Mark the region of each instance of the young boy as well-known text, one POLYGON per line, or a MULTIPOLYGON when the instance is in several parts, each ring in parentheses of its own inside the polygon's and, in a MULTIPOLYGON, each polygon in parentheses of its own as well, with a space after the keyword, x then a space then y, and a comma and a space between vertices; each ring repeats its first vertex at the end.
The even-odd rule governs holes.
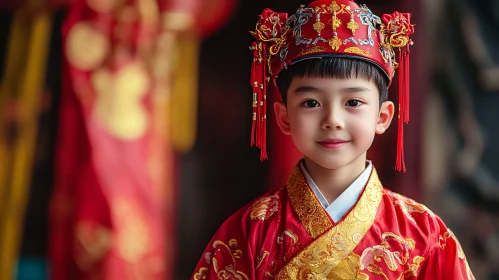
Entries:
MULTIPOLYGON (((255 51, 252 75, 254 90, 253 115, 255 140, 265 159, 266 99, 267 76, 274 81, 282 95, 283 101, 273 104, 278 125, 283 133, 291 136, 304 157, 296 166, 286 186, 269 192, 241 209, 224 222, 207 247, 193 275, 193 279, 474 279, 460 245, 455 236, 438 217, 423 205, 383 188, 372 163, 366 159, 366 153, 372 142, 375 134, 382 134, 389 126, 395 113, 395 105, 387 99, 387 90, 394 75, 394 68, 399 67, 399 130, 408 119, 408 49, 413 28, 409 14, 396 13, 384 16, 381 28, 377 28, 382 21, 364 6, 360 7, 351 0, 320 0, 301 7, 292 17, 265 9, 253 33, 257 40, 251 48, 255 51), (400 50, 397 63, 394 49, 400 50)), ((402 149, 399 145, 398 169, 404 170, 402 149)), ((401 130, 398 143, 402 143, 401 130)))

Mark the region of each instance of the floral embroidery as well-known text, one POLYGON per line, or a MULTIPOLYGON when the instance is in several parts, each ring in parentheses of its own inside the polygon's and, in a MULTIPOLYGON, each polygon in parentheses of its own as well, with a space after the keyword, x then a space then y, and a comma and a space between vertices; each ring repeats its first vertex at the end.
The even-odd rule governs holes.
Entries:
POLYGON ((375 263, 377 259, 378 260, 383 259, 390 270, 397 271, 398 265, 402 263, 399 252, 393 252, 383 245, 375 245, 375 246, 365 249, 362 254, 361 259, 361 269, 363 270, 367 268, 370 272, 375 269, 373 267, 380 270, 375 263))
MULTIPOLYGON (((233 265, 228 265, 230 266, 224 267, 226 268, 221 270, 215 269, 216 273, 217 271, 218 279, 237 280, 249 279, 247 275, 246 275, 240 271, 237 271, 233 265)), ((214 267, 216 265, 215 261, 214 263, 214 267)))
POLYGON ((221 246, 223 246, 230 250, 231 253, 233 257, 237 259, 241 258, 242 254, 242 252, 241 250, 237 248, 238 244, 238 241, 235 239, 230 239, 228 246, 227 244, 223 242, 218 240, 213 243, 213 247, 215 248, 221 246))
POLYGON ((297 235, 290 230, 286 230, 279 236, 277 236, 277 244, 281 245, 283 244, 285 245, 284 250, 285 251, 284 256, 284 262, 285 262, 290 258, 304 246, 300 243, 299 244, 299 239, 297 235))
POLYGON ((428 213, 430 216, 435 217, 435 214, 424 205, 419 203, 411 199, 396 193, 390 192, 387 194, 392 198, 395 205, 399 206, 402 211, 408 219, 414 223, 417 223, 412 215, 412 213, 428 213))
POLYGON ((295 234, 290 230, 285 230, 282 235, 277 237, 277 242, 278 244, 282 244, 284 239, 285 239, 285 236, 287 236, 293 240, 293 244, 296 244, 298 241, 298 236, 295 234))
POLYGON ((416 276, 420 266, 424 259, 422 256, 415 256, 412 261, 412 263, 408 263, 410 257, 409 252, 415 248, 415 241, 409 237, 405 239, 391 232, 381 234, 383 241, 380 245, 376 245, 365 249, 360 257, 361 269, 362 270, 366 269, 371 272, 381 276, 385 279, 389 279, 378 264, 383 260, 387 267, 392 271, 397 271, 399 268, 399 264, 403 266, 405 270, 399 275, 398 279, 403 279, 404 276, 416 276), (402 251, 392 251, 393 247, 389 245, 394 241, 400 245, 402 245, 402 251))
MULTIPOLYGON (((242 258, 242 250, 238 249, 238 241, 235 239, 231 239, 228 244, 222 241, 218 240, 213 242, 213 248, 212 252, 204 254, 204 256, 208 264, 212 264, 214 271, 218 277, 218 279, 238 280, 249 279, 247 275, 244 272, 237 270, 237 264, 236 260, 242 258)), ((194 274, 194 279, 206 279, 208 272, 208 267, 201 267, 199 271, 194 274)))
POLYGON ((242 254, 241 250, 237 248, 238 244, 237 239, 231 239, 228 245, 224 242, 218 240, 213 243, 213 248, 215 249, 212 260, 213 267, 219 278, 220 279, 248 279, 247 275, 240 271, 236 270, 236 259, 241 258, 242 254), (231 256, 231 262, 227 264, 227 255, 231 256), (218 256, 220 253, 223 257, 218 256))
POLYGON ((271 216, 276 212, 278 211, 279 201, 279 197, 276 193, 275 195, 264 197, 256 201, 253 206, 250 214, 250 218, 253 220, 258 219, 263 221, 271 216))
POLYGON ((197 280, 206 279, 206 277, 208 273, 208 269, 207 267, 204 267, 200 268, 199 272, 195 273, 194 275, 194 279, 197 280))
POLYGON ((409 265, 408 269, 404 272, 405 277, 414 276, 416 277, 418 273, 420 265, 421 265, 424 260, 424 258, 420 256, 415 256, 413 259, 413 263, 409 265))

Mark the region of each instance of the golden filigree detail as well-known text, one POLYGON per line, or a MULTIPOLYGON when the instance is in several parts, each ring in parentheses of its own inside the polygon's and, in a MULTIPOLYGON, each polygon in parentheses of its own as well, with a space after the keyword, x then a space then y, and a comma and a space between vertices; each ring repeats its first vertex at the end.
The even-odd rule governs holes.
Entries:
POLYGON ((287 191, 289 197, 292 205, 305 229, 312 238, 315 238, 333 226, 328 214, 324 210, 324 209, 316 199, 314 194, 308 185, 299 166, 297 166, 293 171, 291 176, 288 182, 287 191))
POLYGON ((353 21, 351 21, 347 24, 347 28, 351 30, 353 35, 355 35, 355 31, 359 28, 359 24, 356 22, 352 20, 353 21))
POLYGON ((315 13, 319 13, 323 14, 327 13, 326 5, 325 4, 321 4, 323 5, 317 6, 314 7, 315 13))
MULTIPOLYGON (((419 270, 419 269, 425 258, 420 256, 415 256, 413 259, 413 263, 409 265, 409 268, 404 272, 403 276, 406 278, 412 276, 417 277, 419 270)), ((402 279, 402 275, 398 278, 401 279, 402 279)))
POLYGON ((359 261, 360 257, 356 254, 352 252, 345 259, 341 260, 339 264, 333 269, 329 275, 327 275, 326 279, 347 279, 366 280, 370 279, 368 275, 360 271, 359 261))
POLYGON ((235 239, 231 239, 228 244, 220 240, 213 241, 213 255, 211 260, 214 271, 218 275, 219 279, 249 279, 247 275, 244 272, 237 270, 237 262, 236 260, 241 258, 242 254, 242 250, 238 249, 238 241, 235 239))
POLYGON ((319 21, 316 21, 318 22, 314 23, 313 27, 316 32, 320 34, 323 29, 325 28, 325 24, 319 21))
MULTIPOLYGON (((394 56, 395 58, 395 53, 391 45, 380 42, 380 44, 381 48, 379 50, 382 57, 385 63, 387 63, 391 62, 392 65, 395 70, 398 66, 398 63, 395 61, 394 56)), ((384 36, 381 34, 380 32, 380 36, 384 36)), ((383 41, 383 40, 384 39, 380 40, 383 41)))
POLYGON ((349 47, 344 50, 345 53, 353 53, 358 55, 367 56, 365 57, 370 57, 369 51, 368 53, 365 52, 361 49, 357 47, 349 47))
POLYGON ((287 236, 293 240, 293 244, 297 244, 298 242, 298 236, 295 234, 290 230, 285 230, 282 235, 277 237, 277 242, 278 244, 282 244, 284 239, 284 236, 287 236))
POLYGON ((223 246, 229 249, 232 255, 235 259, 237 259, 241 258, 242 254, 242 250, 238 249, 238 241, 235 239, 231 239, 228 245, 220 240, 214 241, 213 246, 214 248, 218 246, 223 246))
POLYGON ((215 270, 218 276, 218 279, 234 279, 241 280, 245 279, 249 280, 249 277, 244 273, 235 269, 234 267, 229 265, 230 266, 225 267, 225 269, 219 269, 216 263, 216 260, 214 260, 214 264, 215 270))
POLYGON ((342 21, 335 15, 334 17, 333 15, 332 22, 332 26, 333 30, 335 30, 340 27, 341 27, 342 23, 342 21))
POLYGON ((260 16, 260 20, 256 23, 255 31, 250 31, 250 34, 254 36, 260 43, 267 43, 270 47, 268 50, 270 55, 276 55, 285 44, 286 46, 286 36, 287 32, 291 29, 285 24, 287 15, 285 17, 285 14, 272 12, 272 13, 260 16))
POLYGON ((393 12, 395 13, 389 15, 385 15, 383 19, 384 23, 381 27, 380 32, 385 35, 385 41, 393 47, 404 47, 413 41, 408 37, 414 33, 414 25, 410 23, 410 14, 406 14, 397 12, 393 12))
MULTIPOLYGON (((359 199, 356 205, 344 219, 334 227, 332 227, 301 251, 283 267, 276 276, 276 279, 338 279, 335 275, 337 267, 345 268, 345 273, 356 275, 357 271, 353 265, 351 258, 355 257, 352 251, 367 232, 373 223, 376 216, 377 210, 381 201, 383 188, 374 169, 363 193, 359 199)), ((294 170, 287 188, 293 207, 307 230, 311 228, 306 226, 313 222, 318 223, 322 226, 326 223, 331 223, 329 216, 321 218, 321 213, 325 212, 305 182, 299 186, 295 183, 305 181, 299 167, 294 170), (300 187, 310 192, 310 197, 304 192, 296 192, 296 188, 300 187), (315 209, 319 209, 322 211, 317 213, 315 209), (296 197, 301 194, 304 198, 296 197)), ((342 278, 345 279, 357 279, 355 278, 342 278)))
POLYGON ((385 274, 380 267, 376 266, 369 266, 367 269, 368 271, 381 276, 384 278, 382 279, 389 280, 389 279, 385 274))
POLYGON ((336 1, 332 1, 332 3, 328 6, 328 10, 331 12, 338 12, 336 11, 340 10, 340 6, 338 5, 336 1))
POLYGON ((271 216, 276 212, 278 211, 279 201, 279 196, 277 195, 274 195, 270 196, 264 197, 258 200, 254 203, 250 214, 250 218, 253 220, 257 219, 263 221, 271 216))
POLYGON ((342 40, 337 37, 336 37, 329 39, 329 41, 328 42, 331 47, 334 51, 338 51, 339 48, 342 44, 342 40))
POLYGON ((309 54, 314 53, 320 53, 327 52, 327 49, 324 48, 319 46, 315 46, 311 48, 308 48, 302 49, 301 53, 300 51, 300 56, 309 54))

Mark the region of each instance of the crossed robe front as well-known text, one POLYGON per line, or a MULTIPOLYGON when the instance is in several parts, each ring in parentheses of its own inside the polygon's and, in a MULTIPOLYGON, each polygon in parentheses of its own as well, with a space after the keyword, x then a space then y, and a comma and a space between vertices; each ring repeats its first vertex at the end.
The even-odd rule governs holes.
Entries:
POLYGON ((242 208, 226 220, 218 230, 206 248, 193 274, 191 279, 372 279, 474 279, 463 251, 454 234, 446 226, 441 219, 425 206, 411 199, 383 188, 374 167, 370 169, 369 177, 355 204, 349 209, 341 219, 335 222, 328 213, 312 190, 299 163, 293 171, 286 186, 268 192, 242 208))

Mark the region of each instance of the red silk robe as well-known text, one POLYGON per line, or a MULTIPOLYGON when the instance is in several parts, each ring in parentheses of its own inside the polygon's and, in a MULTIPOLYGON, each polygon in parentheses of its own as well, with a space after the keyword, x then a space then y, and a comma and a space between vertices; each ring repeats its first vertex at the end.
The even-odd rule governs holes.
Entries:
POLYGON ((357 202, 341 220, 335 224, 321 205, 308 185, 298 165, 294 170, 286 186, 269 192, 242 208, 225 221, 210 242, 202 256, 191 279, 408 279, 474 279, 461 246, 451 230, 447 228, 440 218, 423 205, 403 196, 383 188, 374 169, 357 202))

